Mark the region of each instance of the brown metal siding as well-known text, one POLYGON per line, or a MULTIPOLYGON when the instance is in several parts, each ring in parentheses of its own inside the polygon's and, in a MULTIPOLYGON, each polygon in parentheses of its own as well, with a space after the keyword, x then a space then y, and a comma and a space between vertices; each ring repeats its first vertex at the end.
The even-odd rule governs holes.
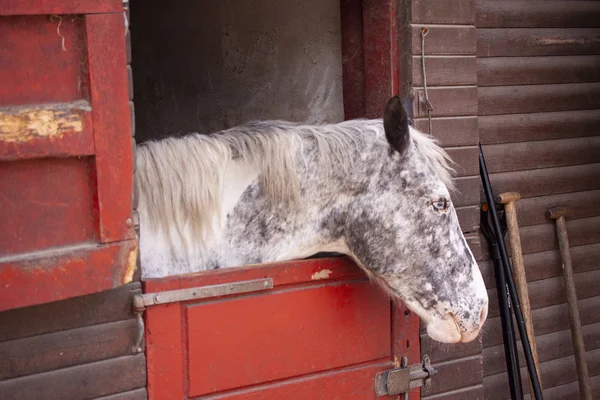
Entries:
MULTIPOLYGON (((600 1, 512 1, 478 0, 476 4, 479 131, 495 192, 519 191, 524 198, 517 203, 520 229, 539 354, 545 399, 579 399, 560 259, 554 225, 543 216, 548 208, 561 205, 569 207, 568 227, 589 369, 595 396, 600 396, 600 299, 600 213, 597 207, 600 195, 600 1)), ((483 335, 484 393, 489 400, 509 398, 493 269, 490 261, 483 261, 481 265, 491 301, 488 325, 483 335)), ((527 380, 524 358, 521 352, 523 382, 527 380)))

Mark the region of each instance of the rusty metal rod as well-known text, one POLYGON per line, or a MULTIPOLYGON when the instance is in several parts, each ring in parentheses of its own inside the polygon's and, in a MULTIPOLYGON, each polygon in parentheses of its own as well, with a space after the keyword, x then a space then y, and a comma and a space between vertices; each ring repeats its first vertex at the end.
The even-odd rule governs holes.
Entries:
MULTIPOLYGON (((526 327, 527 335, 530 343, 540 387, 542 389, 542 382, 539 367, 539 361, 530 304, 525 267, 524 263, 517 216, 516 203, 520 198, 520 194, 516 192, 507 192, 501 194, 496 197, 496 202, 504 205, 505 213, 507 222, 509 245, 511 250, 513 273, 514 278, 519 297, 522 302, 523 315, 526 327)), ((530 378, 530 393, 533 393, 532 381, 530 378)))
POLYGON ((548 218, 555 220, 562 262, 569 315, 572 338, 574 348, 579 384, 579 388, 581 399, 586 400, 592 400, 592 392, 587 363, 585 359, 585 348, 580 320, 576 290, 573 278, 573 270, 571 258, 565 217, 567 213, 566 208, 558 207, 548 210, 546 214, 548 218))

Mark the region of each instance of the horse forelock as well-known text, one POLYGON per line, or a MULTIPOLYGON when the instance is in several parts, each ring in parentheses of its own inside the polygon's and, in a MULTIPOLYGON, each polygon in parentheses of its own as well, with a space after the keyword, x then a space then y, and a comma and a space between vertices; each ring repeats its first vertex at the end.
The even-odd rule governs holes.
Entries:
MULTIPOLYGON (((302 161, 308 170, 307 151, 314 152, 318 165, 313 167, 326 172, 334 168, 348 170, 356 163, 355 154, 365 148, 368 142, 385 141, 382 121, 361 119, 326 125, 304 125, 283 121, 260 121, 252 122, 214 134, 204 135, 195 133, 180 137, 148 142, 137 147, 136 183, 140 201, 140 211, 150 228, 165 235, 166 239, 183 245, 203 248, 209 243, 223 221, 220 215, 225 171, 229 162, 239 162, 257 170, 263 192, 271 204, 284 204, 291 212, 300 208, 300 185, 297 167, 302 161), (186 232, 190 233, 196 243, 186 243, 186 232)), ((417 151, 423 155, 430 168, 449 189, 453 189, 451 159, 431 136, 410 128, 411 137, 417 151)))

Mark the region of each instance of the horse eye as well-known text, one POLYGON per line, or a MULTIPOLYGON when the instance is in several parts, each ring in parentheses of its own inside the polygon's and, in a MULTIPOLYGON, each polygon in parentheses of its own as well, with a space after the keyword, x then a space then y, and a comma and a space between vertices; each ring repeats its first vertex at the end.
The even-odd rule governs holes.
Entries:
POLYGON ((445 199, 441 199, 432 203, 433 207, 436 211, 443 211, 447 209, 448 207, 448 201, 445 199))

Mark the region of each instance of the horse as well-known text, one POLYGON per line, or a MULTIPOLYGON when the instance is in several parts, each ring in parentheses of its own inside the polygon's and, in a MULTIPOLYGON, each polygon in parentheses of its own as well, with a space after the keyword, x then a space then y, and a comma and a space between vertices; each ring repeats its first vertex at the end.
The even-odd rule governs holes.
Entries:
POLYGON ((146 279, 252 264, 305 258, 323 251, 346 254, 394 299, 400 299, 426 323, 428 335, 434 340, 445 343, 469 342, 476 338, 487 316, 488 298, 482 275, 462 233, 450 194, 452 190, 452 160, 433 138, 413 128, 398 97, 394 95, 386 105, 382 119, 356 119, 335 124, 307 125, 282 121, 257 121, 209 135, 195 133, 140 144, 137 149, 136 185, 139 195, 141 278, 146 279))

